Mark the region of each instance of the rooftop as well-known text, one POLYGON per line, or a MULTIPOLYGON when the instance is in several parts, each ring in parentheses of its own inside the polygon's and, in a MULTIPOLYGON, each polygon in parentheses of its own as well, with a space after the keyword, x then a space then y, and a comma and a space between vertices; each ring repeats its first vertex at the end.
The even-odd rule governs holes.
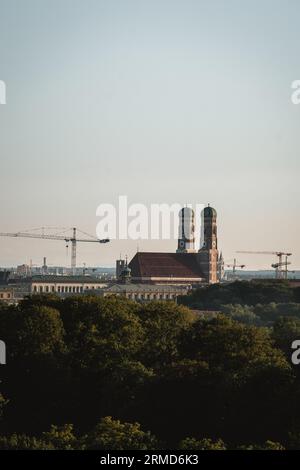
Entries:
POLYGON ((140 292, 163 293, 176 293, 180 292, 185 293, 187 290, 187 288, 182 286, 166 285, 141 284, 140 284, 116 284, 103 290, 106 292, 116 293, 121 292, 135 292, 142 291, 140 292))
POLYGON ((193 278, 197 279, 205 277, 201 271, 197 259, 197 253, 172 253, 150 252, 138 252, 129 263, 129 267, 131 268, 131 272, 132 278, 142 277, 155 278, 160 277, 173 278, 193 278))
POLYGON ((29 283, 68 283, 85 283, 102 284, 106 282, 98 278, 91 276, 68 276, 46 275, 38 275, 36 276, 29 277, 17 279, 10 279, 10 284, 29 283))

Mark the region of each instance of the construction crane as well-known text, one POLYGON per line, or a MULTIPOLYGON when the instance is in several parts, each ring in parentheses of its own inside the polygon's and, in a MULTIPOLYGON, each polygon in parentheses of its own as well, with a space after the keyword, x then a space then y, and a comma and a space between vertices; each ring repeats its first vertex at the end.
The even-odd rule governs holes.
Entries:
POLYGON ((242 270, 245 266, 245 264, 237 264, 237 261, 234 257, 234 261, 233 264, 226 264, 226 267, 232 267, 232 272, 234 276, 236 273, 236 268, 241 268, 242 270))
POLYGON ((77 242, 103 243, 107 243, 110 241, 108 238, 104 239, 98 239, 74 227, 72 229, 72 235, 68 235, 64 234, 61 235, 57 234, 44 234, 44 227, 42 227, 34 230, 42 230, 43 232, 42 234, 26 232, 8 233, 0 233, 0 236, 6 237, 25 238, 41 239, 52 240, 56 240, 65 241, 67 244, 71 242, 71 266, 72 274, 75 274, 76 262, 77 246, 77 242), (77 231, 89 237, 91 238, 77 238, 77 231))
POLYGON ((237 251, 237 253, 252 254, 277 255, 275 256, 279 257, 277 262, 272 264, 271 266, 276 269, 275 270, 275 275, 276 279, 287 279, 288 270, 287 266, 291 264, 292 263, 288 262, 288 257, 292 255, 292 253, 289 253, 281 251, 237 251))
POLYGON ((289 272, 287 267, 292 263, 290 262, 288 262, 286 256, 286 260, 282 262, 274 263, 270 266, 273 268, 275 268, 276 277, 277 279, 281 279, 282 278, 287 279, 287 273, 289 272), (282 273, 282 277, 281 275, 278 275, 278 273, 282 273))

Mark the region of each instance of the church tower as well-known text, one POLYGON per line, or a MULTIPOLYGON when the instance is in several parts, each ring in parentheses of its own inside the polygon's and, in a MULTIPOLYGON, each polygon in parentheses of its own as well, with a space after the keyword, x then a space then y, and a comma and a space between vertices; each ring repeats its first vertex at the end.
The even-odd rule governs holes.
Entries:
POLYGON ((179 215, 179 229, 178 244, 177 253, 195 253, 195 218, 193 208, 185 207, 180 210, 179 215))
POLYGON ((202 210, 202 229, 203 237, 198 255, 198 263, 206 278, 208 283, 214 283, 218 282, 219 278, 218 273, 218 260, 217 237, 217 211, 209 205, 202 210))

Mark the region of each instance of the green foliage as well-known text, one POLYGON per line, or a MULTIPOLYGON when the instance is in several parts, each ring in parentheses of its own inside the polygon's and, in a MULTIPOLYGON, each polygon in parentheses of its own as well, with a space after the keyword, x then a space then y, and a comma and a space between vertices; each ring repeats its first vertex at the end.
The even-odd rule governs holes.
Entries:
POLYGON ((19 317, 19 323, 15 332, 17 339, 17 348, 15 352, 16 354, 24 356, 30 356, 35 355, 39 356, 48 355, 53 355, 59 352, 63 352, 65 348, 64 341, 64 330, 62 321, 60 317, 59 311, 53 308, 45 306, 34 306, 25 312, 20 312, 19 317))
MULTIPOLYGON (((60 426, 51 426, 50 431, 42 433, 40 438, 23 434, 0 435, 0 450, 120 450, 155 450, 163 448, 155 437, 149 432, 144 432, 141 428, 139 423, 128 423, 115 420, 110 417, 105 417, 87 434, 76 436, 73 431, 73 425, 67 424, 60 426)), ((198 439, 189 437, 182 440, 174 447, 184 451, 192 450, 195 451, 226 451, 228 447, 222 439, 216 439, 206 438, 198 439)), ((246 444, 237 446, 235 450, 267 450, 271 451, 276 450, 280 451, 285 450, 284 446, 278 442, 268 440, 261 444, 246 444)))
POLYGON ((274 348, 270 336, 266 330, 252 326, 247 326, 237 322, 223 315, 219 315, 208 322, 200 320, 194 323, 188 331, 185 339, 184 352, 189 357, 198 359, 207 362, 212 367, 227 373, 232 371, 236 380, 240 378, 245 379, 250 376, 268 368, 273 369, 277 367, 286 372, 290 371, 290 366, 287 362, 282 352, 274 348))
POLYGON ((300 318, 300 304, 294 303, 277 303, 272 302, 272 303, 265 305, 258 304, 254 308, 254 313, 260 317, 261 323, 267 326, 272 326, 276 320, 277 320, 282 316, 292 316, 300 318))
POLYGON ((62 426, 58 426, 52 425, 50 431, 42 433, 42 439, 48 446, 53 448, 57 450, 70 450, 77 449, 79 445, 77 438, 73 432, 74 426, 71 424, 66 424, 62 426))
POLYGON ((215 284, 197 289, 193 290, 191 294, 180 298, 179 302, 192 308, 217 310, 221 306, 227 304, 254 305, 259 304, 266 304, 272 302, 281 303, 294 302, 298 302, 298 298, 295 293, 295 289, 290 288, 289 283, 285 281, 236 281, 236 282, 225 284, 215 284))
POLYGON ((90 368, 94 369, 113 368, 115 364, 127 359, 134 357, 141 347, 144 337, 144 333, 139 319, 135 313, 138 307, 135 304, 120 298, 110 298, 94 297, 86 297, 70 298, 66 299, 62 306, 61 314, 67 333, 67 341, 77 365, 82 368, 90 368))
POLYGON ((40 439, 38 439, 35 437, 30 437, 23 434, 19 435, 13 434, 9 436, 4 436, 0 435, 0 449, 3 450, 52 450, 54 449, 52 445, 49 445, 40 439))
POLYGON ((289 358, 292 352, 291 346, 292 342, 296 339, 300 339, 300 318, 287 316, 285 317, 279 317, 276 321, 273 328, 273 337, 275 341, 277 347, 284 351, 289 358))
POLYGON ((229 305, 224 305, 220 307, 221 312, 227 315, 234 320, 243 323, 250 325, 260 325, 261 321, 259 316, 254 312, 254 307, 249 306, 245 305, 245 306, 238 304, 227 304, 229 305))
POLYGON ((263 445, 256 444, 246 445, 240 446, 239 445, 238 450, 263 450, 274 451, 278 450, 281 451, 285 450, 285 447, 280 444, 281 443, 270 441, 269 440, 262 444, 263 445))
POLYGON ((178 358, 178 351, 179 339, 184 331, 186 331, 195 319, 190 310, 182 306, 167 302, 151 302, 140 306, 138 315, 141 320, 144 331, 144 337, 143 346, 141 352, 143 362, 148 365, 163 366, 178 358))
POLYGON ((258 326, 264 326, 271 327, 279 318, 283 317, 292 316, 300 319, 300 304, 296 303, 278 303, 273 302, 266 304, 258 304, 253 306, 236 304, 228 304, 220 306, 219 310, 233 319, 246 324, 252 324, 258 326))
POLYGON ((157 444, 156 439, 152 436, 150 432, 145 432, 140 429, 140 424, 136 423, 122 423, 118 420, 114 420, 110 417, 104 417, 89 435, 86 441, 86 448, 95 450, 151 450, 156 449, 157 444))
POLYGON ((206 439, 197 440, 194 438, 184 438, 179 444, 179 449, 184 450, 198 450, 196 451, 203 450, 226 450, 226 447, 224 443, 221 439, 214 441, 211 439, 204 438, 206 439))
POLYGON ((7 344, 7 364, 3 369, 0 400, 1 429, 0 448, 41 449, 154 449, 158 448, 209 449, 229 448, 235 448, 243 443, 266 443, 261 445, 245 444, 245 449, 285 445, 289 449, 299 445, 297 426, 300 421, 299 401, 300 397, 299 373, 289 362, 290 341, 298 338, 300 331, 300 315, 299 304, 288 301, 294 291, 284 284, 235 283, 231 286, 210 286, 193 294, 195 302, 202 305, 218 306, 221 314, 201 319, 185 306, 169 302, 152 302, 141 304, 118 297, 79 296, 60 299, 53 295, 28 297, 17 306, 0 307, 0 336, 7 344), (282 303, 271 302, 272 294, 277 299, 282 303))

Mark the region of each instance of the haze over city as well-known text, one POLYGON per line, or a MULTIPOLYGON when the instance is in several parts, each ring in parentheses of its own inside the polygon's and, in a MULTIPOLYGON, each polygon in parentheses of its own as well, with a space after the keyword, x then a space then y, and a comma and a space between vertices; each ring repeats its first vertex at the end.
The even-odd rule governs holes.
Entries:
MULTIPOLYGON (((0 4, 2 22, 0 34, 0 77, 7 85, 7 104, 0 106, 0 136, 2 205, 1 210, 1 232, 15 232, 43 226, 78 227, 94 236, 97 224, 96 209, 100 203, 118 203, 118 195, 127 195, 129 203, 173 203, 210 204, 217 209, 219 246, 227 261, 237 257, 250 268, 269 268, 274 259, 270 256, 236 255, 237 250, 280 250, 292 252, 292 269, 300 268, 300 253, 298 247, 300 196, 299 191, 300 107, 291 103, 291 83, 300 77, 299 53, 296 48, 300 39, 299 23, 300 3, 296 1, 285 2, 267 0, 242 3, 236 0, 206 2, 193 0, 113 1, 54 0, 50 2, 2 0, 0 4)), ((41 263, 45 255, 50 264, 67 264, 64 242, 1 238, 0 266, 10 266, 28 262, 41 263)), ((176 241, 116 240, 105 246, 90 244, 78 247, 77 265, 113 266, 120 253, 131 258, 137 249, 145 251, 175 251, 176 241)))

